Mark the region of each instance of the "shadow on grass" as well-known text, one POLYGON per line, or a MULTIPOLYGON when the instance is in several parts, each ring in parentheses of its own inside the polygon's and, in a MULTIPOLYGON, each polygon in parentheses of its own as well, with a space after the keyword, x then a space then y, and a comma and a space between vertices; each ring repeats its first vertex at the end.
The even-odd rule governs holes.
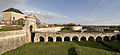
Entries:
POLYGON ((68 50, 68 55, 78 55, 77 52, 76 52, 74 47, 70 48, 68 50))
POLYGON ((111 49, 112 52, 116 52, 120 53, 120 51, 117 47, 113 47, 109 45, 104 43, 105 42, 100 41, 98 42, 102 44, 102 45, 107 47, 111 49))
POLYGON ((111 51, 111 49, 98 42, 92 41, 81 41, 79 42, 75 41, 72 43, 74 43, 80 46, 86 46, 87 47, 100 49, 104 50, 111 51))

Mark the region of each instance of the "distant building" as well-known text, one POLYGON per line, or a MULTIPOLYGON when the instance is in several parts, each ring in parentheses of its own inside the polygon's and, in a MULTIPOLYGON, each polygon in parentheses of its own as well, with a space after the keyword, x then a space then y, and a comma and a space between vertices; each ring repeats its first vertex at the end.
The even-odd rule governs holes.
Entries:
POLYGON ((10 8, 8 9, 4 11, 3 10, 3 15, 4 23, 7 24, 11 24, 16 23, 16 20, 23 19, 24 19, 24 14, 19 10, 14 8, 10 8))
POLYGON ((98 31, 104 31, 105 29, 109 29, 109 26, 95 26, 95 30, 98 31))
POLYGON ((41 27, 48 27, 49 25, 45 23, 42 23, 42 22, 38 25, 41 27))
POLYGON ((82 30, 82 26, 72 26, 70 29, 74 31, 81 30, 82 30))
POLYGON ((82 26, 64 26, 64 29, 66 29, 74 31, 82 30, 82 26))
POLYGON ((119 32, 119 30, 114 30, 114 32, 119 32))
POLYGON ((3 20, 5 24, 8 24, 19 25, 23 23, 24 23, 26 17, 36 18, 34 19, 36 19, 36 24, 39 25, 41 23, 40 20, 37 19, 37 17, 33 14, 28 15, 24 15, 24 13, 23 13, 19 10, 14 8, 10 8, 4 11, 3 12, 3 20), (21 23, 21 21, 22 21, 22 22, 21 23))

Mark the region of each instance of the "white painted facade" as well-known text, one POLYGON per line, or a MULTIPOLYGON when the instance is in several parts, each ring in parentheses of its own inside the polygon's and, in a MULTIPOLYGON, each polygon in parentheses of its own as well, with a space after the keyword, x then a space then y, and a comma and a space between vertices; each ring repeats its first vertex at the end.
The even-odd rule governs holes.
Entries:
POLYGON ((34 30, 37 32, 57 32, 61 30, 61 29, 65 27, 50 27, 48 28, 39 28, 34 30))

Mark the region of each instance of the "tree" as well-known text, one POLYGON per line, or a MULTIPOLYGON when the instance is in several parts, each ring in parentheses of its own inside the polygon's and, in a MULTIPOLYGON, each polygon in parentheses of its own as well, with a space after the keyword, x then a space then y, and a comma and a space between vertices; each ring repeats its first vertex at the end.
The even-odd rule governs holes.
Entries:
POLYGON ((18 25, 24 25, 24 21, 26 21, 22 18, 18 20, 18 25))
POLYGON ((77 25, 73 23, 69 23, 69 24, 66 25, 68 26, 75 26, 77 25))

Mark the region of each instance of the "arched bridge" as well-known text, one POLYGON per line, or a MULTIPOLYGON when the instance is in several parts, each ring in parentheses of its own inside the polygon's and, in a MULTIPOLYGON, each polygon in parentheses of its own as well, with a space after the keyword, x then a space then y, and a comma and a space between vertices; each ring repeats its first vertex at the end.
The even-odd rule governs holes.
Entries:
POLYGON ((33 40, 35 42, 45 42, 52 41, 53 42, 60 41, 64 42, 65 41, 82 41, 80 40, 89 41, 87 40, 98 41, 108 40, 112 40, 116 39, 116 38, 119 33, 44 33, 36 32, 33 40))

